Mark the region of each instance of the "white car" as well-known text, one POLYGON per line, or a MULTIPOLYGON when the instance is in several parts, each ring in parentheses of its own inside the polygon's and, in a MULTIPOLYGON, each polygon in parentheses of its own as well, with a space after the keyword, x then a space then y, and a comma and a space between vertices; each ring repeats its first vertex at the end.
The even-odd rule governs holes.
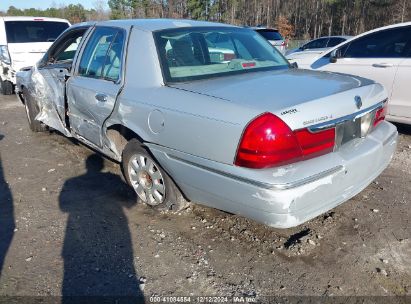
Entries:
POLYGON ((257 32, 265 38, 268 42, 275 47, 283 54, 285 54, 287 45, 286 41, 277 29, 268 28, 260 27, 253 27, 252 29, 257 32))
POLYGON ((327 52, 313 57, 308 55, 291 60, 291 62, 296 62, 300 68, 306 68, 316 70, 321 70, 351 74, 371 79, 382 84, 386 88, 389 98, 387 119, 396 122, 411 124, 411 88, 410 84, 411 74, 411 22, 387 26, 364 33, 349 40, 333 48, 327 52))
POLYGON ((7 95, 12 94, 16 81, 15 75, 21 68, 31 66, 41 59, 47 50, 60 34, 71 25, 66 19, 35 17, 0 17, 0 93, 7 95))
POLYGON ((293 49, 286 52, 286 59, 292 59, 299 56, 304 55, 308 52, 317 55, 326 51, 344 42, 353 36, 327 36, 321 37, 310 41, 298 48, 293 49))

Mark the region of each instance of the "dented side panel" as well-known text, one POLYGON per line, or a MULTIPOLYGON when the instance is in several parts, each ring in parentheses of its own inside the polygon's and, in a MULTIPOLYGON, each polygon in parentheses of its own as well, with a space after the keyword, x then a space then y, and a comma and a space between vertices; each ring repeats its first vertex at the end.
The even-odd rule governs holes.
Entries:
POLYGON ((27 93, 31 95, 31 100, 37 103, 39 112, 35 119, 42 122, 47 125, 69 137, 71 137, 71 132, 65 127, 65 109, 64 105, 65 91, 65 82, 62 76, 65 72, 63 68, 45 69, 39 69, 36 64, 30 71, 22 71, 17 74, 17 92, 24 92, 23 87, 27 88, 27 93))

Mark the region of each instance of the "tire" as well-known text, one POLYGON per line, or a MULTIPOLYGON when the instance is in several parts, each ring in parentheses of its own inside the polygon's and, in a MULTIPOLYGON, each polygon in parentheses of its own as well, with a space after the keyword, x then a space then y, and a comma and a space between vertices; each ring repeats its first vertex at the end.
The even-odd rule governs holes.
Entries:
POLYGON ((41 122, 36 120, 35 119, 39 112, 38 106, 34 104, 31 97, 26 88, 24 88, 23 91, 23 97, 25 101, 24 104, 26 112, 28 123, 31 130, 31 131, 36 132, 42 132, 47 130, 47 126, 41 122))
POLYGON ((12 95, 13 93, 13 86, 12 82, 5 80, 7 81, 3 81, 0 76, 0 93, 4 95, 12 95))
POLYGON ((140 201, 156 209, 170 210, 178 212, 190 205, 184 198, 170 177, 161 167, 154 158, 142 145, 137 139, 131 139, 124 149, 121 166, 125 178, 127 182, 135 191, 140 201))

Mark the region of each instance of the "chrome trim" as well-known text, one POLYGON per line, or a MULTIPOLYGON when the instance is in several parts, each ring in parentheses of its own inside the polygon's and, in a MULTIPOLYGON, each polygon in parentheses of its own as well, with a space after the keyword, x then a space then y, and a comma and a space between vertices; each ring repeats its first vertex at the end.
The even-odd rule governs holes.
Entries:
POLYGON ((249 179, 244 177, 239 176, 216 169, 212 168, 189 161, 180 158, 175 156, 166 154, 169 158, 174 160, 188 164, 210 172, 224 176, 235 180, 241 182, 253 185, 262 188, 270 190, 284 190, 296 188, 336 173, 344 169, 344 165, 339 165, 330 169, 321 172, 294 182, 288 183, 278 184, 274 184, 266 183, 249 179))
POLYGON ((311 126, 308 127, 308 130, 313 133, 317 132, 330 128, 347 121, 354 120, 367 114, 382 107, 383 107, 384 103, 387 102, 387 98, 386 100, 380 102, 375 105, 372 106, 355 113, 344 116, 333 120, 318 124, 311 126))

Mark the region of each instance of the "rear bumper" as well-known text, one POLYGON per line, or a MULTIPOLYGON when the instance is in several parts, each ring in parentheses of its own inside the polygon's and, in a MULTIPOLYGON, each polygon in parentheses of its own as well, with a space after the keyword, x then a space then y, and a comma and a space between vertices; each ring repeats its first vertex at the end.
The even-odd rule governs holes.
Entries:
MULTIPOLYGON (((352 141, 341 147, 339 151, 313 159, 280 168, 273 169, 269 172, 271 176, 282 178, 285 182, 271 183, 266 183, 261 179, 252 178, 247 180, 242 176, 237 176, 213 169, 213 163, 209 166, 191 162, 182 159, 171 151, 165 152, 155 146, 150 146, 151 150, 163 167, 169 172, 186 196, 193 201, 202 203, 206 205, 244 216, 273 227, 287 228, 299 225, 333 208, 346 201, 360 192, 366 187, 387 167, 395 151, 396 147, 398 134, 394 125, 384 121, 371 133, 365 138, 352 141)), ((262 170, 261 174, 267 176, 267 170, 262 170)))

